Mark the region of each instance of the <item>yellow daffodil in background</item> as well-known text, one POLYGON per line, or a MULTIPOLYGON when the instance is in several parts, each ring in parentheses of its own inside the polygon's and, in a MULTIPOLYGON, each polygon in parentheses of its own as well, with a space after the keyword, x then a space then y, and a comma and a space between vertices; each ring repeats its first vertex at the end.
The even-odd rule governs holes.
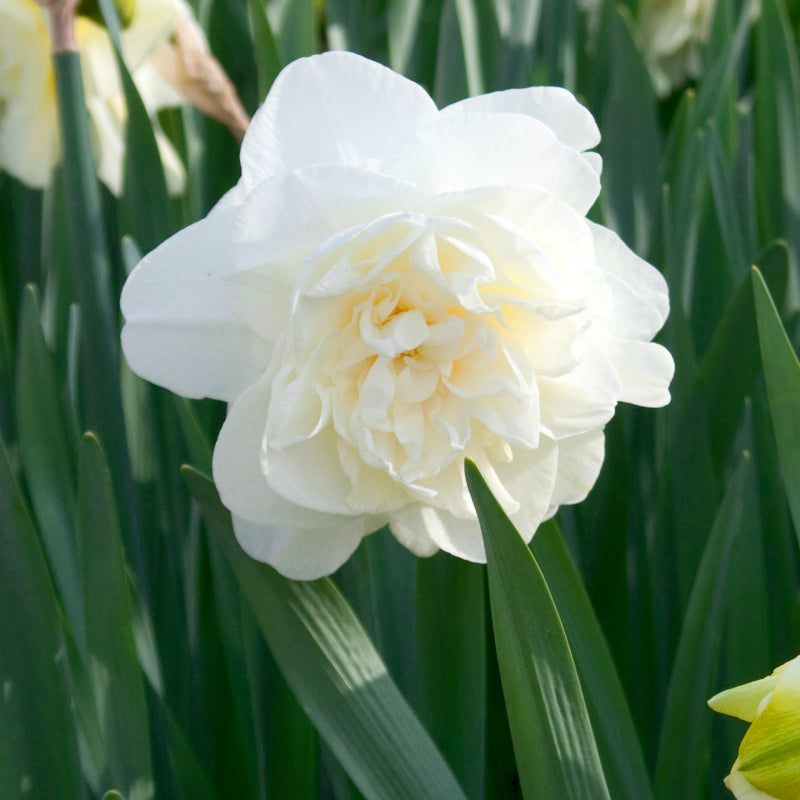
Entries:
POLYGON ((740 718, 751 724, 740 745, 738 756, 725 783, 738 800, 797 800, 800 796, 800 656, 779 667, 768 677, 721 692, 709 700, 709 704, 715 711, 740 718))
POLYGON ((713 15, 715 0, 640 0, 638 17, 641 43, 646 61, 650 70, 657 93, 663 97, 683 85, 687 80, 699 76, 701 65, 701 46, 707 37, 713 15))
MULTIPOLYGON (((50 54, 50 31, 48 14, 32 0, 0 0, 0 168, 34 188, 46 186, 60 158, 60 151, 55 84, 50 54)), ((216 94, 229 94, 230 85, 218 65, 208 54, 203 34, 192 17, 190 8, 181 0, 137 0, 130 24, 122 33, 123 57, 151 116, 170 192, 180 193, 186 177, 182 162, 155 120, 155 112, 162 107, 177 105, 189 99, 201 106, 192 95, 191 81, 186 78, 185 42, 191 42, 192 55, 201 54, 202 76, 207 95, 210 71, 226 92, 214 87, 216 94), (176 61, 183 65, 182 71, 175 67, 176 61)), ((86 16, 77 17, 76 32, 99 177, 116 196, 122 188, 124 133, 126 110, 110 37, 104 28, 86 16)), ((246 127, 246 116, 240 106, 233 112, 246 127)))

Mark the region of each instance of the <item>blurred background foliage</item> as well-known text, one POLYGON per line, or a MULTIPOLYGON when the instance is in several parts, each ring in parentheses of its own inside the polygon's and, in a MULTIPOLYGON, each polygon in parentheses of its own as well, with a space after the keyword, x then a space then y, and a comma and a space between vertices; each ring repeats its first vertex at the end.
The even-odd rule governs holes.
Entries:
MULTIPOLYGON (((440 555, 416 560, 384 531, 371 536, 330 582, 299 590, 230 549, 229 524, 208 482, 210 452, 225 409, 212 401, 189 402, 139 380, 119 362, 117 300, 123 281, 142 253, 204 214, 239 177, 238 145, 225 128, 188 107, 160 111, 159 120, 189 169, 185 193, 169 198, 149 121, 130 86, 124 190, 119 200, 100 186, 95 208, 74 208, 85 179, 60 168, 50 188, 37 192, 0 173, 0 679, 0 797, 97 798, 115 788, 129 800, 145 798, 259 798, 460 797, 428 734, 468 798, 520 797, 520 781, 498 669, 485 568, 440 555), (314 626, 328 615, 337 622, 330 643, 314 626), (364 693, 349 656, 373 679, 364 693)), ((607 454, 601 477, 587 500, 543 526, 531 544, 569 639, 610 798, 719 798, 744 727, 735 720, 715 718, 704 701, 719 689, 762 676, 800 651, 798 623, 800 488, 800 371, 794 354, 800 344, 800 74, 797 33, 800 3, 768 0, 719 2, 702 53, 702 75, 665 98, 657 97, 643 56, 635 3, 599 3, 590 13, 565 0, 198 0, 196 15, 249 113, 254 113, 282 64, 322 49, 349 49, 387 64, 424 85, 440 106, 474 93, 538 84, 566 85, 593 111, 602 132, 603 192, 590 216, 614 229, 668 278, 673 310, 661 337, 677 361, 672 404, 659 411, 622 406, 607 428, 607 454)))

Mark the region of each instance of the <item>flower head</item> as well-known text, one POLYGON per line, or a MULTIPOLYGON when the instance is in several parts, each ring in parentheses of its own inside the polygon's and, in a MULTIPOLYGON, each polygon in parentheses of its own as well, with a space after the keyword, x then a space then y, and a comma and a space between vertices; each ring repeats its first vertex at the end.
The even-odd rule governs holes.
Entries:
MULTIPOLYGON (((50 26, 47 12, 32 0, 0 0, 0 114, 0 168, 29 185, 38 188, 46 186, 60 158, 60 146, 54 74, 51 62, 50 26)), ((109 35, 103 27, 87 17, 78 16, 75 32, 81 59, 84 88, 96 153, 99 176, 114 194, 119 194, 122 186, 125 110, 122 88, 109 35)), ((137 0, 131 24, 122 34, 123 55, 148 110, 153 113, 161 107, 180 104, 183 98, 162 79, 148 60, 166 42, 178 23, 192 13, 181 0, 137 0)), ((156 135, 170 190, 181 191, 185 177, 183 165, 171 144, 156 125, 156 135)))
POLYGON ((641 0, 639 7, 639 24, 643 50, 658 94, 664 96, 683 85, 688 79, 699 77, 701 68, 701 47, 708 35, 716 0, 641 0))
POLYGON ((710 699, 709 704, 715 711, 742 719, 751 724, 740 745, 738 756, 725 783, 738 800, 796 800, 800 795, 800 656, 776 668, 768 677, 721 692, 710 699))
POLYGON ((439 110, 422 88, 386 68, 350 53, 336 52, 299 60, 283 70, 243 140, 241 181, 204 219, 171 238, 139 263, 123 291, 123 347, 129 363, 138 374, 187 396, 222 398, 230 407, 214 451, 214 477, 243 549, 291 577, 310 578, 334 571, 369 533, 388 523, 396 538, 419 555, 441 549, 473 561, 486 560, 479 528, 463 473, 464 457, 474 460, 526 540, 559 505, 580 501, 594 484, 604 456, 603 428, 620 400, 653 406, 665 405, 674 363, 666 350, 650 341, 669 313, 666 285, 658 272, 631 252, 614 233, 585 219, 599 191, 600 159, 589 151, 600 139, 592 115, 566 90, 542 87, 487 94, 439 110))

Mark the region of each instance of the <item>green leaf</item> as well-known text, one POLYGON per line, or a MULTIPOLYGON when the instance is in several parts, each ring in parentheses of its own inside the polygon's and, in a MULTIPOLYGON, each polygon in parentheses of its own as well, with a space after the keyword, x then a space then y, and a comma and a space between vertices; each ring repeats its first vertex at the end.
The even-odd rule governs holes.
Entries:
POLYGON ((258 99, 262 103, 281 68, 281 64, 272 30, 266 12, 265 3, 260 0, 249 0, 248 8, 250 23, 253 32, 254 50, 258 73, 258 99))
POLYGON ((72 718, 70 697, 64 659, 60 616, 54 591, 32 521, 14 476, 4 443, 0 441, 0 606, 0 682, 3 694, 0 709, 0 795, 7 798, 23 796, 77 800, 83 797, 76 738, 72 718))
POLYGON ((656 101, 650 76, 634 40, 630 14, 621 6, 613 15, 608 26, 610 39, 609 50, 612 56, 611 82, 602 110, 602 133, 601 150, 604 160, 603 190, 601 197, 604 214, 609 223, 631 247, 641 254, 648 252, 653 225, 657 220, 661 188, 658 171, 661 154, 661 141, 656 110, 656 101))
POLYGON ((388 0, 387 6, 388 22, 388 40, 389 62, 391 68, 402 74, 411 75, 415 44, 418 40, 420 29, 420 22, 424 5, 423 0, 388 0))
POLYGON ((763 278, 757 268, 753 268, 752 277, 760 347, 770 409, 786 495, 796 531, 800 537, 800 364, 780 320, 779 316, 763 278))
MULTIPOLYGON (((744 409, 744 399, 751 391, 759 370, 760 362, 752 279, 748 274, 728 304, 715 330, 714 335, 698 370, 697 385, 687 403, 693 405, 702 404, 706 410, 705 418, 716 468, 719 472, 725 464, 744 409)), ((757 259, 763 275, 779 300, 785 297, 788 274, 788 253, 784 242, 776 242, 757 259)))
POLYGON ((153 792, 149 726, 142 673, 139 664, 133 630, 129 583, 108 467, 99 440, 92 434, 85 434, 81 444, 79 467, 78 517, 80 563, 85 614, 88 667, 95 680, 96 701, 108 754, 108 783, 120 787, 132 797, 148 797, 153 792))
POLYGON ((694 118, 696 127, 702 126, 709 120, 720 120, 724 111, 732 109, 735 98, 736 80, 738 76, 740 63, 746 51, 747 37, 750 24, 750 8, 755 5, 755 0, 745 0, 746 7, 741 10, 739 20, 733 35, 727 38, 727 46, 706 70, 698 91, 694 118))
POLYGON ((151 250, 168 236, 171 231, 166 181, 152 121, 123 58, 118 21, 112 0, 97 0, 110 34, 117 68, 124 93, 127 116, 125 132, 123 171, 123 191, 120 206, 124 232, 130 234, 145 251, 151 250))
POLYGON ((710 127, 707 140, 710 182, 730 273, 738 279, 745 274, 750 261, 743 237, 747 229, 743 221, 740 217, 733 185, 733 177, 726 161, 721 139, 717 127, 710 127))
POLYGON ((287 64, 297 58, 315 53, 317 49, 316 35, 317 29, 317 18, 313 0, 277 0, 266 4, 270 23, 282 64, 287 64))
POLYGON ((363 539, 356 551, 332 577, 354 610, 402 693, 408 698, 414 697, 416 664, 415 635, 417 558, 397 541, 387 526, 363 539), (385 592, 386 586, 392 586, 392 592, 385 592))
POLYGON ((81 328, 79 370, 85 422, 83 426, 97 431, 110 448, 115 488, 123 506, 126 533, 132 538, 138 519, 130 474, 119 380, 119 351, 118 304, 115 294, 112 300, 110 265, 89 133, 79 54, 75 52, 57 53, 53 59, 55 71, 62 141, 64 181, 66 195, 73 269, 73 294, 80 307, 81 328))
POLYGON ((486 639, 485 600, 483 567, 440 553, 429 559, 417 559, 417 601, 416 632, 418 713, 470 798, 476 800, 484 796, 486 780, 486 639))
POLYGON ((38 299, 34 287, 28 286, 25 293, 20 314, 19 349, 16 378, 17 425, 20 453, 35 513, 57 589, 72 627, 79 639, 83 640, 83 613, 77 559, 75 482, 75 464, 62 401, 62 395, 50 352, 45 342, 39 319, 38 299))
POLYGON ((748 454, 744 453, 729 484, 715 521, 694 583, 673 664, 659 743, 655 783, 656 797, 701 797, 706 783, 706 768, 712 718, 706 706, 706 701, 714 692, 714 683, 719 662, 726 607, 727 582, 733 551, 742 537, 750 535, 756 526, 757 500, 752 466, 748 454))
MULTIPOLYGON (((463 24, 458 15, 455 0, 444 0, 439 27, 439 39, 435 49, 436 53, 435 79, 433 97, 438 106, 442 107, 470 95, 466 64, 464 34, 461 28, 463 24)), ((467 34, 475 32, 468 30, 467 34)))
POLYGON ((440 59, 439 48, 444 3, 440 0, 386 0, 387 12, 388 63, 396 71, 420 83, 432 94, 436 78, 437 63, 440 59))
POLYGON ((529 77, 533 60, 543 2, 539 0, 527 0, 527 2, 513 2, 513 0, 501 0, 496 4, 499 29, 501 40, 497 55, 498 60, 496 88, 501 89, 526 86, 530 84, 529 77))
MULTIPOLYGON (((800 246, 800 220, 797 213, 800 208, 800 150, 797 146, 800 136, 800 69, 795 41, 786 14, 785 4, 779 0, 762 0, 760 16, 756 28, 756 56, 757 94, 754 108, 756 141, 755 145, 759 219, 762 229, 769 239, 783 237, 788 239, 796 259, 800 246)), ((790 299, 795 306, 800 298, 800 284, 795 274, 791 282, 790 299)))
POLYGON ((580 683, 564 630, 549 589, 535 558, 492 495, 475 465, 469 460, 465 465, 467 483, 477 511, 486 548, 492 616, 503 688, 523 791, 526 797, 600 800, 609 796, 580 683))
POLYGON ((532 552, 541 569, 564 627, 575 662, 611 797, 645 799, 653 795, 643 753, 617 671, 586 591, 555 521, 551 520, 540 526, 531 543, 532 552))
MULTIPOLYGON (((780 473, 779 459, 768 406, 768 400, 763 382, 759 382, 753 397, 753 418, 759 499, 764 540, 763 547, 769 555, 768 604, 770 611, 766 616, 771 634, 772 665, 785 662, 796 654, 796 637, 795 612, 797 605, 798 586, 796 560, 797 542, 786 501, 780 473)), ((742 678, 747 681, 758 672, 754 671, 742 678)))
POLYGON ((317 756, 317 736, 310 721, 295 699, 268 651, 247 600, 239 590, 235 576, 222 553, 213 544, 210 550, 216 614, 220 630, 227 673, 230 677, 234 709, 245 750, 252 785, 259 787, 260 796, 275 797, 290 800, 313 800, 318 785, 317 756), (304 765, 301 775, 295 766, 299 763, 304 765))
POLYGON ((369 798, 421 800, 425 798, 465 798, 443 759, 395 686, 373 646, 349 606, 329 579, 306 582, 289 581, 267 566, 250 559, 235 541, 229 513, 221 504, 212 482, 191 468, 184 468, 184 475, 195 499, 201 506, 214 542, 227 558, 276 661, 300 703, 359 789, 369 798))

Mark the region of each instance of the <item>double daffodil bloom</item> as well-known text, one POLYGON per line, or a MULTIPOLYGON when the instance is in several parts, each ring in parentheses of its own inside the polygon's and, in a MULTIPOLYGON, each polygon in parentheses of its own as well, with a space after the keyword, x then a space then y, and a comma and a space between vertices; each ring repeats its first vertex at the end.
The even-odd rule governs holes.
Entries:
POLYGON ((740 745, 738 755, 725 784, 738 800, 797 800, 800 796, 800 655, 774 670, 769 676, 722 692, 710 699, 709 704, 715 711, 737 717, 751 723, 740 745))
MULTIPOLYGON (((0 0, 0 168, 34 188, 46 187, 60 158, 60 145, 54 73, 51 62, 50 24, 48 14, 32 0, 0 0)), ((121 193, 126 109, 110 38, 105 29, 87 17, 78 16, 75 33, 80 53, 86 99, 99 177, 115 195, 121 193)), ((153 114, 160 108, 185 102, 183 97, 162 78, 150 60, 159 49, 165 46, 178 25, 191 17, 191 10, 180 0, 137 0, 131 23, 122 33, 123 56, 148 110, 153 114)), ((156 124, 156 136, 170 191, 181 192, 185 179, 184 168, 175 150, 156 124)))

